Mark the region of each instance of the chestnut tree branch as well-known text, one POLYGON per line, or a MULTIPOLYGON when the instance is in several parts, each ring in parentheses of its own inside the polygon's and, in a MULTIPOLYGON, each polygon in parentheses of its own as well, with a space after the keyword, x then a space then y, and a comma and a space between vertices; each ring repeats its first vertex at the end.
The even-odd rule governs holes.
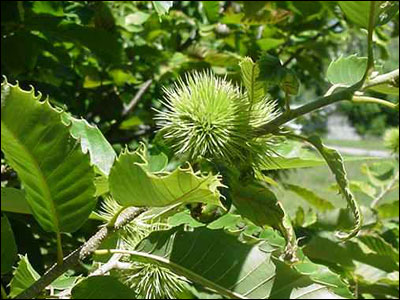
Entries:
POLYGON ((140 208, 130 207, 123 211, 119 216, 113 227, 104 226, 83 245, 64 258, 63 263, 54 265, 38 280, 35 283, 15 297, 17 299, 32 299, 38 297, 42 291, 56 279, 60 276, 96 251, 104 240, 111 234, 117 231, 146 211, 146 208, 140 208))

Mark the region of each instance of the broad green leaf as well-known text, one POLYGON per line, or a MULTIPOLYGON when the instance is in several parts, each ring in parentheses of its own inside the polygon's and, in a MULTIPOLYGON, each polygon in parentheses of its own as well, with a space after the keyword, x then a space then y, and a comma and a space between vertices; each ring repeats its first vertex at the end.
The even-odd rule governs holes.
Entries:
POLYGON ((364 245, 369 249, 370 253, 376 254, 382 256, 386 256, 391 257, 394 261, 399 262, 399 251, 392 246, 392 245, 387 242, 381 237, 377 235, 362 235, 357 238, 358 241, 364 245))
POLYGON ((257 80, 260 72, 258 64, 253 62, 250 57, 245 57, 239 64, 241 71, 242 80, 244 85, 246 89, 248 99, 251 105, 261 101, 265 98, 264 86, 262 82, 257 80))
POLYGON ((382 187, 387 185, 393 178, 395 174, 395 167, 393 163, 388 161, 383 161, 385 162, 376 162, 372 164, 363 164, 361 169, 363 173, 367 175, 370 182, 374 185, 378 187, 382 187))
POLYGON ((319 234, 314 234, 310 241, 305 245, 303 249, 306 256, 312 260, 334 267, 335 269, 339 267, 351 270, 356 270, 356 266, 355 261, 384 271, 388 273, 398 271, 398 265, 396 261, 393 257, 372 252, 369 248, 361 247, 357 239, 347 241, 340 243, 338 239, 331 233, 325 232, 320 232, 319 234))
POLYGON ((170 9, 173 5, 173 1, 152 1, 154 7, 159 17, 161 17, 167 14, 169 14, 168 13, 170 9))
POLYGON ((287 245, 285 255, 288 260, 295 260, 296 258, 297 242, 293 227, 281 204, 276 197, 275 194, 266 187, 261 184, 255 183, 243 186, 238 183, 232 188, 232 201, 240 214, 248 219, 256 225, 261 227, 270 226, 280 231, 287 241, 287 245))
POLYGON ((189 211, 184 211, 171 216, 168 220, 168 225, 175 227, 183 225, 188 225, 193 228, 205 226, 205 224, 201 223, 196 220, 190 215, 189 211))
POLYGON ((180 203, 193 203, 200 202, 209 204, 220 205, 220 193, 217 189, 223 186, 220 181, 220 176, 211 174, 203 175, 199 173, 195 173, 190 165, 176 169, 172 172, 152 172, 154 168, 146 157, 146 148, 142 146, 135 152, 124 151, 117 159, 111 171, 109 178, 110 191, 112 195, 119 204, 123 206, 139 206, 160 207, 180 203))
MULTIPOLYGON (((273 156, 273 163, 269 163, 262 166, 263 170, 272 170, 293 169, 313 167, 323 166, 327 164, 324 159, 317 155, 316 151, 310 150, 309 147, 305 147, 305 143, 296 141, 287 141, 273 148, 274 152, 277 156, 273 156)), ((363 161, 371 159, 371 157, 344 157, 345 162, 356 161, 363 161)))
POLYGON ((367 63, 368 59, 365 57, 359 57, 355 54, 347 57, 342 56, 335 60, 331 62, 328 68, 327 73, 327 77, 329 81, 333 84, 343 85, 350 86, 358 82, 364 77, 365 71, 367 67, 367 63))
POLYGON ((327 200, 324 199, 319 196, 314 192, 313 191, 303 187, 297 185, 291 184, 285 184, 285 188, 295 193, 306 201, 311 205, 317 208, 318 210, 323 211, 331 210, 335 208, 333 204, 327 200))
POLYGON ((33 214, 45 231, 62 232, 73 232, 80 228, 90 215, 96 203, 94 196, 95 192, 93 167, 90 165, 89 156, 82 153, 79 143, 71 136, 68 128, 61 120, 61 112, 51 107, 48 101, 40 102, 40 96, 35 96, 33 91, 23 91, 19 87, 3 82, 1 86, 1 148, 9 164, 17 173, 25 189, 27 201, 33 214))
POLYGON ((85 153, 89 152, 90 156, 91 163, 94 165, 102 172, 106 175, 109 175, 110 170, 114 162, 116 157, 116 153, 112 147, 97 127, 89 124, 86 120, 82 119, 77 119, 69 115, 65 114, 62 116, 65 117, 67 123, 70 123, 70 131, 72 136, 79 140, 81 144, 82 152, 85 153))
MULTIPOLYGON (((352 229, 354 225, 354 218, 353 214, 349 209, 345 208, 336 209, 327 211, 323 213, 317 213, 317 222, 312 227, 322 231, 333 231, 342 230, 347 231, 352 229)), ((376 213, 371 209, 369 207, 361 206, 360 209, 363 216, 363 227, 368 228, 377 225, 378 221, 376 213)))
POLYGON ((399 200, 398 200, 391 203, 386 203, 381 205, 377 207, 378 214, 380 218, 385 219, 395 218, 399 218, 399 200))
POLYGON ((139 11, 136 12, 128 15, 127 15, 125 19, 125 24, 128 25, 132 25, 130 24, 137 25, 141 25, 147 21, 149 19, 150 15, 146 13, 139 11))
POLYGON ((72 290, 72 299, 136 299, 134 291, 123 284, 116 278, 111 276, 93 276, 85 279, 79 282, 72 290))
MULTIPOLYGON (((376 196, 377 192, 376 188, 368 183, 367 182, 359 181, 350 181, 350 189, 354 192, 359 192, 363 193, 368 196, 372 198, 373 198, 376 196)), ((336 184, 336 189, 338 189, 338 187, 336 184)))
POLYGON ((274 49, 283 44, 286 41, 283 39, 267 38, 264 38, 257 40, 257 44, 261 49, 263 51, 268 51, 272 49, 274 49))
POLYGON ((24 214, 31 214, 31 211, 27 202, 25 192, 21 190, 14 188, 4 187, 6 188, 1 188, 1 211, 24 214))
POLYGON ((125 53, 123 50, 123 46, 121 41, 116 34, 105 29, 91 26, 85 26, 64 20, 61 22, 48 22, 48 18, 35 18, 31 27, 51 37, 51 41, 72 42, 77 46, 89 49, 91 53, 105 63, 110 64, 118 64, 122 62, 125 57, 125 53))
POLYGON ((294 96, 298 94, 299 92, 300 86, 300 82, 294 72, 287 71, 283 77, 280 83, 280 86, 283 91, 288 95, 292 95, 294 96))
POLYGON ((25 72, 29 72, 33 70, 36 65, 37 60, 39 55, 43 49, 43 45, 40 38, 32 34, 23 31, 6 37, 2 37, 1 48, 1 60, 8 71, 15 76, 25 72))
POLYGON ((250 299, 270 298, 275 299, 313 299, 317 297, 327 298, 338 297, 323 283, 316 283, 308 276, 302 274, 293 268, 273 258, 270 249, 277 249, 266 244, 249 245, 239 242, 236 237, 221 230, 212 230, 202 227, 186 233, 181 226, 167 231, 154 232, 140 243, 133 254, 132 259, 158 264, 201 285, 216 291, 224 296, 229 298, 250 299))
POLYGON ((270 54, 264 53, 257 62, 260 71, 259 76, 259 80, 264 82, 268 85, 279 85, 284 77, 288 71, 282 64, 279 58, 270 54))
POLYGON ((306 213, 304 210, 300 205, 297 209, 294 221, 295 226, 302 227, 306 228, 316 223, 317 221, 317 215, 313 209, 312 211, 311 207, 306 213))
POLYGON ((370 88, 368 89, 380 93, 390 95, 399 96, 399 89, 398 85, 397 87, 393 85, 389 84, 380 84, 382 85, 377 85, 370 88))
POLYGON ((208 20, 210 21, 208 22, 215 22, 217 21, 219 16, 219 12, 220 6, 219 1, 203 1, 202 4, 208 20))
POLYGON ((245 186, 241 186, 237 183, 232 189, 232 200, 241 215, 249 219, 255 224, 259 226, 269 226, 277 228, 282 221, 285 214, 282 207, 278 201, 274 193, 265 187, 257 184, 253 184, 245 186))
POLYGON ((348 19, 355 24, 364 28, 368 28, 369 23, 370 11, 370 6, 372 2, 376 2, 376 9, 374 25, 383 25, 390 21, 398 12, 399 8, 399 4, 398 1, 339 1, 339 5, 345 14, 348 19))
POLYGON ((79 277, 75 276, 70 276, 63 274, 51 283, 51 285, 46 289, 64 290, 72 288, 76 283, 79 279, 79 277))
POLYGON ((34 2, 32 7, 32 11, 37 14, 47 14, 59 17, 62 17, 64 14, 62 6, 62 3, 61 3, 57 1, 36 1, 38 2, 34 2))
POLYGON ((18 263, 18 265, 13 274, 14 275, 10 283, 10 297, 15 297, 22 292, 28 288, 40 278, 40 276, 34 269, 31 265, 28 259, 27 255, 23 256, 20 256, 20 260, 18 263))
POLYGON ((1 274, 5 274, 11 271, 15 261, 17 257, 17 247, 12 229, 7 217, 2 215, 1 220, 1 274))
POLYGON ((349 182, 345 168, 342 156, 335 150, 331 148, 326 147, 318 136, 311 136, 308 140, 320 153, 327 163, 330 169, 335 176, 338 185, 341 193, 346 200, 349 208, 353 214, 355 221, 354 228, 347 234, 342 234, 341 238, 345 240, 356 236, 361 229, 362 225, 362 219, 361 210, 355 198, 350 189, 349 182))

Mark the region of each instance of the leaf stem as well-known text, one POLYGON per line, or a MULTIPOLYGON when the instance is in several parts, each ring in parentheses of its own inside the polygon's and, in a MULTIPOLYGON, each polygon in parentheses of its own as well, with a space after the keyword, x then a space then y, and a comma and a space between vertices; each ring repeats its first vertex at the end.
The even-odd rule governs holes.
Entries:
POLYGON ((364 83, 371 73, 374 67, 374 61, 373 40, 373 36, 375 24, 376 16, 377 1, 370 1, 369 23, 368 28, 368 45, 367 43, 368 51, 368 57, 367 68, 362 81, 364 83))
POLYGON ((59 232, 56 233, 57 239, 57 263, 61 265, 63 264, 64 256, 62 245, 62 240, 61 233, 59 232))
POLYGON ((374 200, 371 204, 370 207, 372 208, 376 208, 376 207, 380 201, 384 198, 386 194, 392 190, 396 183, 399 179, 400 176, 398 171, 394 178, 391 181, 383 190, 374 200))
POLYGON ((392 109, 396 109, 398 106, 397 104, 381 99, 372 97, 364 96, 353 96, 352 101, 354 103, 362 103, 379 104, 388 107, 392 109))

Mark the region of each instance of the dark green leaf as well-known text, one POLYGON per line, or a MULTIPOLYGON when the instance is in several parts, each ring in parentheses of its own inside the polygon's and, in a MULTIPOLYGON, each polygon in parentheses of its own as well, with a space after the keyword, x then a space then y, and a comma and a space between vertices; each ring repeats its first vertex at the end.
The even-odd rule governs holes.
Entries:
POLYGON ((19 87, 3 82, 1 86, 1 148, 10 165, 16 171, 24 186, 26 193, 26 198, 33 214, 42 227, 47 231, 60 232, 73 232, 80 228, 90 215, 96 203, 95 199, 94 172, 89 160, 88 155, 84 155, 81 151, 79 143, 71 136, 67 127, 61 120, 61 112, 51 107, 48 101, 40 102, 40 96, 35 96, 33 91, 23 91, 19 87))
POLYGON ((135 296, 134 291, 130 289, 119 281, 117 278, 109 276, 93 276, 85 279, 78 283, 72 290, 72 299, 136 299, 135 296))
POLYGON ((21 190, 18 189, 5 187, 6 188, 1 188, 1 211, 12 212, 12 213, 31 214, 31 211, 27 202, 25 192, 21 190))
POLYGON ((311 190, 308 189, 297 185, 291 184, 285 184, 285 188, 295 193, 306 201, 311 205, 321 211, 325 211, 334 209, 334 207, 332 203, 327 200, 324 199, 319 196, 311 190))
POLYGON ((256 299, 262 298, 283 299, 297 299, 304 296, 308 299, 338 297, 322 282, 318 284, 313 282, 311 278, 278 261, 274 260, 270 251, 271 247, 266 244, 252 245, 247 245, 239 242, 235 236, 226 233, 222 230, 211 230, 204 227, 186 233, 181 226, 168 231, 154 232, 139 244, 132 259, 155 263, 170 269, 176 273, 182 275, 199 284, 215 290, 226 297, 256 299))
POLYGON ((17 247, 12 229, 7 217, 2 215, 1 220, 1 274, 5 274, 11 271, 15 261, 17 257, 17 247))

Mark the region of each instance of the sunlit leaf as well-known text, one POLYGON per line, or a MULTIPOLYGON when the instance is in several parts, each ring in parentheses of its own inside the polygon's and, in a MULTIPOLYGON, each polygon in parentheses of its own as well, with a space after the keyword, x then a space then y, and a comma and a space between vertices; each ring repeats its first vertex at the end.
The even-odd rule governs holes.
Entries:
POLYGON ((155 160, 146 158, 146 148, 143 146, 135 152, 126 151, 118 157, 111 171, 109 179, 110 191, 112 195, 119 204, 123 206, 144 206, 155 207, 166 206, 178 203, 188 203, 201 202, 210 204, 221 205, 219 200, 221 196, 218 190, 222 185, 220 181, 220 177, 212 174, 204 175, 194 172, 190 165, 185 167, 181 167, 172 172, 160 172, 156 170, 159 166, 160 160, 155 161, 158 167, 154 167, 150 162, 155 160))
POLYGON ((367 65, 367 57, 359 57, 356 55, 350 55, 352 56, 345 57, 341 56, 336 60, 332 61, 328 68, 327 73, 327 77, 329 81, 333 84, 338 84, 348 86, 350 86, 358 82, 363 78, 367 65))
POLYGON ((92 211, 96 202, 94 197, 95 187, 93 183, 94 177, 94 172, 87 155, 83 154, 80 148, 80 144, 71 136, 68 128, 61 120, 61 112, 51 107, 48 101, 40 102, 40 97, 35 96, 33 91, 23 91, 19 87, 3 82, 1 86, 1 141, 1 148, 10 165, 17 173, 25 188, 27 201, 33 214, 42 227, 47 231, 60 232, 73 232, 80 228, 87 219, 92 211))
POLYGON ((93 276, 85 279, 78 283, 72 290, 72 299, 136 299, 134 291, 129 288, 125 285, 120 282, 117 278, 110 276, 93 276))
POLYGON ((34 269, 31 265, 28 259, 27 255, 23 256, 20 256, 20 260, 18 263, 18 265, 13 274, 14 275, 10 283, 10 297, 15 297, 26 289, 28 288, 40 278, 40 276, 34 269))

